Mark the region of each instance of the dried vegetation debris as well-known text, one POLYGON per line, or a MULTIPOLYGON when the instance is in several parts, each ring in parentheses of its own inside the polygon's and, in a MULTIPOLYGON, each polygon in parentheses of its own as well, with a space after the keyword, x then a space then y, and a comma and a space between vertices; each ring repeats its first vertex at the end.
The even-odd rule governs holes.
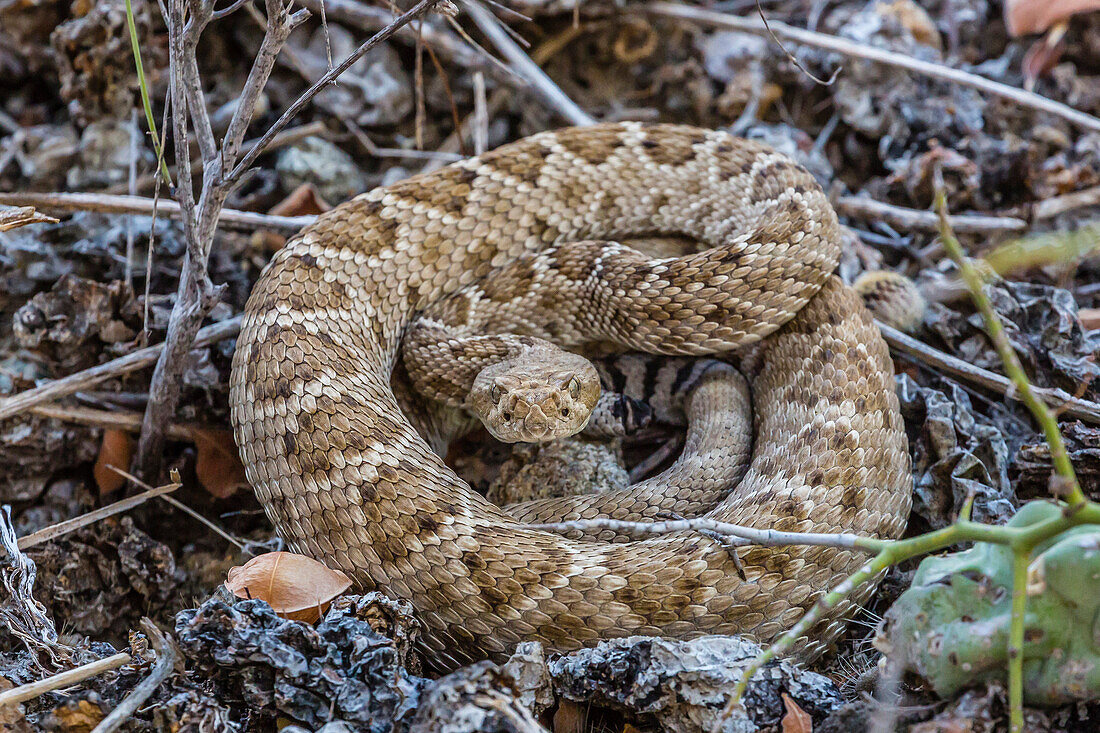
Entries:
POLYGON ((282 714, 316 728, 338 719, 351 723, 358 729, 383 733, 409 722, 428 680, 410 673, 402 662, 410 657, 409 645, 416 632, 409 605, 374 594, 362 597, 345 597, 335 604, 316 627, 281 618, 263 601, 238 601, 232 604, 215 596, 196 609, 181 611, 176 618, 175 635, 193 670, 218 690, 217 699, 226 701, 239 718, 248 710, 271 719, 282 714), (377 632, 388 627, 394 639, 377 632))
MULTIPOLYGON (((730 693, 747 665, 762 651, 759 646, 741 637, 704 636, 688 641, 643 637, 631 637, 602 642, 594 647, 550 661, 550 674, 560 695, 572 701, 612 707, 639 716, 656 718, 662 730, 678 733, 716 729, 730 693)), ((756 730, 758 726, 775 726, 786 711, 780 693, 786 693, 804 710, 820 719, 842 703, 833 681, 822 675, 806 671, 785 660, 767 664, 749 684, 744 699, 745 711, 729 716, 718 729, 727 733, 756 730)))
MULTIPOLYGON (((1025 218, 1035 203, 1100 184, 1100 133, 1081 133, 1059 119, 960 86, 800 46, 788 47, 805 69, 823 79, 841 67, 834 85, 818 85, 770 39, 586 4, 574 23, 572 0, 515 2, 536 21, 501 16, 533 44, 528 51, 570 97, 595 117, 676 121, 728 129, 769 143, 800 160, 830 191, 923 210, 931 202, 934 167, 943 170, 951 210, 1025 218)), ((423 25, 424 116, 417 116, 416 32, 400 33, 359 62, 300 117, 326 124, 268 153, 228 202, 237 209, 303 214, 470 152, 475 70, 485 73, 490 147, 561 122, 437 17, 423 25), (395 151, 415 149, 418 140, 438 157, 392 157, 395 151), (321 199, 308 208, 291 197, 305 186, 321 199), (465 136, 454 137, 455 119, 465 119, 465 136)), ((142 120, 131 119, 136 85, 121 0, 86 3, 0 1, 0 191, 127 191, 134 156, 137 192, 152 196, 154 162, 142 120)), ((185 248, 178 225, 165 218, 78 213, 59 222, 0 233, 0 395, 10 394, 163 339, 185 248), (144 278, 152 235, 152 280, 144 278)), ((379 660, 411 645, 375 639, 358 653, 336 634, 366 635, 366 627, 346 614, 323 633, 291 626, 258 608, 226 603, 192 612, 191 673, 174 676, 132 726, 144 730, 251 730, 293 710, 313 729, 329 707, 307 701, 336 695, 355 669, 381 677, 379 660), (276 691, 277 658, 320 652, 336 667, 305 668, 276 691), (240 644, 271 640, 270 657, 248 658, 240 646, 224 668, 214 661, 222 637, 240 644), (245 697, 262 701, 257 712, 245 712, 245 697)), ((1019 404, 899 358, 899 392, 913 453, 916 490, 914 530, 946 526, 971 494, 977 520, 1003 522, 1023 499, 1047 494, 1050 452, 1019 404)), ((955 0, 815 3, 787 0, 765 6, 768 17, 1021 85, 1031 73, 1038 92, 1100 115, 1100 13, 1075 17, 1058 51, 1039 67, 1025 64, 1030 39, 1010 39, 995 2, 955 0)), ((206 593, 234 561, 193 524, 175 533, 173 520, 140 513, 37 548, 40 595, 60 627, 119 643, 143 612, 166 624, 185 598, 206 593)), ((1099 266, 1087 258, 1068 266, 1023 270, 987 288, 1035 382, 1097 400, 1100 331, 1083 331, 1077 308, 1100 306, 1099 266)), ((0 500, 17 503, 16 524, 22 534, 96 506, 91 465, 100 452, 100 429, 26 414, 0 423, 0 500)), ((550 724, 556 680, 538 650, 525 649, 504 665, 479 665, 433 682, 411 667, 403 684, 421 693, 419 713, 402 707, 402 725, 450 725, 460 731, 550 724)), ((261 102, 257 135, 298 92, 357 42, 381 9, 356 2, 328 2, 327 31, 318 21, 292 36, 261 102)), ((714 713, 711 703, 688 715, 671 676, 640 672, 655 653, 649 639, 553 662, 595 680, 645 680, 674 713, 649 711, 620 687, 585 692, 618 707, 590 725, 658 727, 714 713)), ((899 229, 871 215, 847 219, 852 237, 842 274, 881 264, 934 284, 953 279, 928 231, 899 229)), ((261 31, 243 11, 208 28, 199 54, 214 127, 224 131, 261 31)), ((231 285, 215 319, 233 317, 282 234, 218 231, 210 268, 213 281, 231 285)), ((231 342, 192 352, 183 378, 189 389, 178 419, 223 426, 231 342)), ((995 371, 1000 364, 966 300, 933 304, 921 340, 995 371)), ((43 729, 70 730, 113 707, 141 676, 141 670, 111 675, 88 685, 47 717, 34 719, 43 729)), ((156 4, 135 0, 134 5, 156 117, 165 94, 167 36, 156 4)), ((1062 420, 1070 456, 1087 491, 1100 487, 1100 429, 1087 423, 1062 420)), ((251 537, 265 536, 268 527, 248 495, 229 501, 202 496, 195 509, 251 537)), ((140 411, 150 369, 109 382, 71 404, 140 411)), ((976 730, 1001 724, 1005 711, 997 696, 974 693, 938 713, 946 721, 971 716, 976 730)), ((355 685, 324 733, 360 728, 372 714, 355 685)), ((1100 217, 1094 204, 1031 222, 1034 229, 1076 230, 1100 217)), ((480 445, 486 458, 465 474, 483 489, 497 475, 507 453, 480 445)), ((591 462, 597 482, 623 481, 621 466, 603 457, 591 462)), ((691 644, 659 652, 687 667, 701 652, 691 644)), ((822 723, 820 710, 805 702, 821 730, 845 730, 841 708, 822 723)), ((774 727, 785 712, 779 696, 769 696, 765 727, 774 727)), ((1000 234, 969 234, 974 253, 998 244, 1000 234)), ((1081 720, 1063 711, 1042 715, 1054 730, 1081 720)), ((172 445, 168 463, 189 463, 190 446, 172 445)), ((589 464, 564 459, 566 484, 589 464)), ((696 685, 715 681, 685 667, 696 685)), ((524 470, 518 454, 504 470, 524 470)), ((394 705, 391 685, 379 694, 394 705)))
POLYGON ((136 527, 131 517, 124 516, 105 520, 58 540, 30 549, 29 555, 38 567, 37 587, 48 591, 38 593, 51 618, 64 620, 66 628, 78 635, 115 642, 126 638, 128 629, 135 628, 143 615, 176 610, 186 602, 177 594, 184 579, 171 549, 136 527))

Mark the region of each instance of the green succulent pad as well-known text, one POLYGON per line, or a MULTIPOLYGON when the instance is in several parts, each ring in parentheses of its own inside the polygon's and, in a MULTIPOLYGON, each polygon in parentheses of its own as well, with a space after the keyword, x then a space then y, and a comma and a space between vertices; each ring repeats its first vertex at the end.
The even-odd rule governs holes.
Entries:
MULTIPOLYGON (((939 696, 948 697, 969 685, 1006 678, 1012 580, 1012 551, 1006 546, 978 542, 970 550, 924 559, 918 569, 911 588, 904 592, 887 613, 875 645, 895 664, 922 677, 939 696)), ((1100 696, 1100 529, 1094 526, 1079 526, 1055 536, 1035 549, 1028 568, 1023 671, 1025 704, 1054 705, 1100 696)), ((1059 507, 1037 500, 1022 507, 1008 525, 1016 528, 1031 525, 1059 515, 1059 507)))

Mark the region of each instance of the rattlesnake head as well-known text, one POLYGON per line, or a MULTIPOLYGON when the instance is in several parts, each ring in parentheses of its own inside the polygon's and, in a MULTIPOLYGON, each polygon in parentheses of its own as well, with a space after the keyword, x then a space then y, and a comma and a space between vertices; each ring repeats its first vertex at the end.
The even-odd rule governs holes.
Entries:
POLYGON ((486 367, 477 375, 466 406, 478 416, 488 431, 501 442, 542 442, 575 434, 586 426, 601 392, 599 376, 594 366, 586 358, 547 345, 528 348, 517 355, 486 367))

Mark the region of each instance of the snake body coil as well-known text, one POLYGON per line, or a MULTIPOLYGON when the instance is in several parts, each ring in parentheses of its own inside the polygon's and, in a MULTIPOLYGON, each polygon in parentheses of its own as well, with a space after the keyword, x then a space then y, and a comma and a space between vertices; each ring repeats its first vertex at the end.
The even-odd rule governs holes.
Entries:
MULTIPOLYGON (((741 367, 751 385, 756 431, 753 457, 743 481, 705 516, 760 528, 898 537, 910 509, 910 467, 887 348, 858 298, 832 274, 839 252, 836 216, 812 177, 786 157, 758 144, 691 127, 626 123, 542 133, 481 156, 359 196, 323 215, 274 256, 249 299, 233 365, 231 400, 233 425, 248 477, 271 520, 291 546, 349 574, 363 589, 377 589, 412 602, 426 627, 425 642, 435 665, 445 670, 479 658, 502 658, 521 640, 537 640, 560 652, 612 637, 641 634, 687 637, 707 633, 743 633, 764 641, 792 625, 822 592, 858 567, 863 556, 829 547, 757 547, 738 550, 746 581, 724 547, 696 533, 681 533, 621 544, 574 540, 532 529, 475 493, 432 452, 401 409, 391 384, 404 330, 419 311, 526 255, 554 249, 551 265, 565 272, 574 265, 565 242, 668 235, 694 239, 711 248, 695 256, 622 265, 610 288, 623 320, 600 327, 629 334, 645 349, 669 353, 712 353, 754 344, 741 367)), ((802 644, 802 655, 813 656, 838 632, 844 608, 802 644)), ((553 311, 563 294, 551 293, 538 307, 553 311)), ((508 288, 538 287, 522 277, 509 277, 508 288)))

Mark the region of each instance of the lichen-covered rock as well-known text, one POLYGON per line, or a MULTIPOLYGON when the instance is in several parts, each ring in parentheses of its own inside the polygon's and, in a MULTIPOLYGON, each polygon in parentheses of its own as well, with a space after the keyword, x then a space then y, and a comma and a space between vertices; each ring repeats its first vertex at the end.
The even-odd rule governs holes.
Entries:
POLYGON ((380 733, 403 729, 417 708, 421 693, 431 682, 409 673, 403 663, 414 635, 406 626, 411 622, 411 606, 374 593, 361 597, 346 597, 335 603, 317 627, 280 618, 263 601, 249 600, 231 603, 214 596, 198 608, 185 610, 176 616, 176 636, 192 667, 220 690, 219 699, 230 701, 242 715, 256 713, 281 714, 315 727, 337 720, 348 721, 358 730, 380 733))
POLYGON ((530 710, 522 702, 511 675, 503 668, 491 662, 485 661, 461 669, 438 680, 425 694, 416 716, 409 728, 409 733, 544 733, 545 729, 537 721, 530 710))
MULTIPOLYGON (((978 542, 971 550, 926 559, 920 564, 911 588, 902 594, 886 615, 875 645, 903 670, 919 674, 940 696, 950 696, 970 685, 1005 678, 1012 588, 1012 552, 1004 546, 978 542)), ((1023 671, 1025 703, 1036 705, 1052 705, 1100 697, 1100 531, 1091 525, 1066 530, 1035 549, 1028 568, 1023 671)), ((1025 527, 1059 515, 1060 509, 1052 504, 1036 501, 1023 506, 1007 526, 1025 527)))
MULTIPOLYGON (((712 730, 744 670, 762 650, 757 644, 739 637, 711 635, 687 641, 648 637, 633 637, 602 642, 594 648, 582 650, 550 662, 550 672, 556 691, 569 700, 610 707, 636 716, 654 716, 664 732, 673 733, 693 733, 712 730)), ((757 730, 757 726, 776 726, 786 710, 780 694, 785 692, 804 710, 819 719, 841 704, 841 698, 832 681, 822 675, 806 671, 787 661, 775 661, 765 666, 750 682, 744 700, 746 713, 730 715, 719 730, 728 733, 757 730)))

